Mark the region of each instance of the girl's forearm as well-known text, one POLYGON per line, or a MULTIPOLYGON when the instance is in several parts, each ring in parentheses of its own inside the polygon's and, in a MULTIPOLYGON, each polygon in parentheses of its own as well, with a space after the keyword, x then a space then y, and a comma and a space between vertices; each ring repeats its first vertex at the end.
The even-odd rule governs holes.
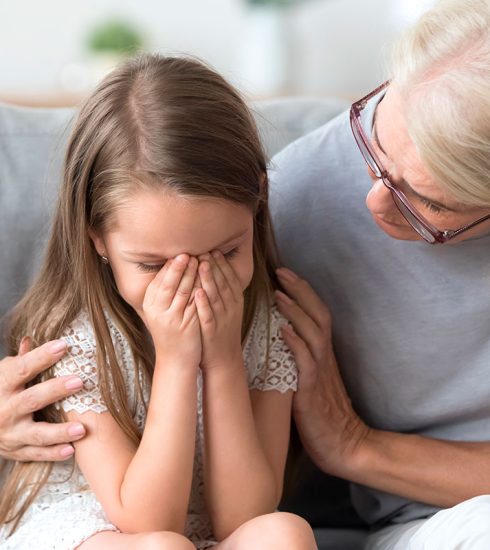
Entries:
POLYGON ((266 457, 256 430, 246 377, 246 370, 241 363, 233 366, 228 365, 223 368, 213 368, 204 373, 203 396, 203 405, 205 440, 205 481, 207 501, 215 535, 220 541, 244 522, 258 515, 274 511, 278 504, 281 494, 281 483, 275 478, 273 469, 266 457))
POLYGON ((120 490, 120 500, 126 531, 172 530, 178 532, 183 532, 188 507, 195 450, 195 438, 197 407, 197 370, 184 367, 167 365, 162 368, 157 364, 153 379, 151 395, 145 428, 140 444, 124 476, 120 490))

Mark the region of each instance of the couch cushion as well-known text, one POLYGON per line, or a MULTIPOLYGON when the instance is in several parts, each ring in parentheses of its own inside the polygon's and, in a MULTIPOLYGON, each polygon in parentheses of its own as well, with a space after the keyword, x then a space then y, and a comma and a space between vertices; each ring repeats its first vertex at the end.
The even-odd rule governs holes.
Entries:
POLYGON ((353 529, 317 528, 314 531, 317 544, 318 544, 318 550, 363 550, 367 537, 367 533, 365 530, 353 529))
POLYGON ((335 98, 303 97, 286 97, 277 99, 265 100, 254 103, 252 106, 266 151, 270 158, 290 143, 313 130, 324 124, 350 106, 345 100, 335 98))
MULTIPOLYGON (((60 177, 62 158, 66 141, 66 131, 73 113, 71 109, 32 109, 1 105, 0 110, 0 307, 0 319, 21 296, 37 268, 44 244, 49 222, 49 215, 60 177)), ((0 356, 4 355, 0 346, 0 356)))

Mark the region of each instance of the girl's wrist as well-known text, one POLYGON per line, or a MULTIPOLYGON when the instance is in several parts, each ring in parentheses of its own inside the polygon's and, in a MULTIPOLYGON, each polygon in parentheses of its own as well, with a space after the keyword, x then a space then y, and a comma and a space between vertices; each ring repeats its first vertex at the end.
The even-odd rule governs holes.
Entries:
POLYGON ((155 365, 155 372, 167 371, 166 372, 172 371, 183 374, 188 373, 197 373, 199 367, 199 363, 191 360, 187 360, 182 358, 177 358, 160 356, 157 354, 155 365))
POLYGON ((217 359, 216 361, 212 361, 207 364, 202 364, 200 366, 204 376, 211 374, 219 374, 236 376, 236 373, 241 373, 245 374, 245 370, 244 366, 243 357, 241 353, 236 357, 217 359))

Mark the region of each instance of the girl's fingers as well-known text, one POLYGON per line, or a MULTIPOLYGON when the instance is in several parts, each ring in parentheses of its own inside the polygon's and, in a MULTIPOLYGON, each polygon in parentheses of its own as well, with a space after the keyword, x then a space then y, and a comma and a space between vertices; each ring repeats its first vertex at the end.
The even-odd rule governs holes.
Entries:
POLYGON ((193 291, 193 295, 186 306, 183 313, 183 324, 187 326, 188 325, 194 322, 199 322, 199 319, 197 315, 197 307, 195 297, 195 291, 193 291))
POLYGON ((148 286, 149 295, 147 305, 156 307, 161 310, 167 310, 171 305, 189 261, 189 256, 186 254, 182 254, 175 257, 167 268, 168 261, 165 265, 157 274, 153 280, 148 286))
POLYGON ((172 308, 183 312, 189 302, 195 285, 195 281, 197 272, 198 263, 197 258, 191 257, 188 262, 179 284, 176 290, 172 304, 172 308))
POLYGON ((289 296, 293 298, 304 312, 324 331, 331 331, 331 321, 330 314, 328 309, 321 299, 306 281, 297 276, 294 272, 286 268, 281 268, 276 270, 279 281, 289 296))
POLYGON ((216 310, 223 307, 222 299, 218 290, 213 271, 209 259, 205 259, 204 261, 201 261, 199 268, 199 274, 202 287, 209 302, 210 306, 213 310, 216 310))
POLYGON ((230 289, 235 300, 240 300, 243 296, 243 291, 239 280, 237 276, 231 265, 220 251, 213 251, 212 256, 224 277, 229 288, 230 289))
POLYGON ((218 291, 223 303, 226 304, 229 300, 233 298, 232 291, 225 276, 213 255, 209 254, 209 260, 208 260, 211 266, 212 274, 213 274, 218 291))
POLYGON ((204 289, 198 289, 195 294, 195 302, 200 323, 201 327, 201 330, 206 331, 214 327, 215 323, 215 319, 211 305, 207 295, 204 289))

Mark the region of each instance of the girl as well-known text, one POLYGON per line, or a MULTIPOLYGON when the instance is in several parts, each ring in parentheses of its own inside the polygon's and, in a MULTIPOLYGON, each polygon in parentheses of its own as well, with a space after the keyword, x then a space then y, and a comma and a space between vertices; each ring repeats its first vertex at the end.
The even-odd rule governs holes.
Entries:
POLYGON ((37 280, 13 313, 10 335, 11 350, 17 350, 25 334, 37 345, 61 335, 68 345, 68 354, 54 367, 53 376, 71 374, 82 377, 83 390, 54 407, 47 407, 39 420, 60 420, 64 417, 84 423, 88 435, 76 445, 76 463, 36 464, 9 463, 0 503, 0 548, 74 549, 147 548, 183 550, 213 546, 224 549, 316 549, 311 529, 299 516, 274 512, 280 499, 288 440, 291 403, 297 380, 295 364, 280 335, 283 319, 272 305, 274 246, 267 204, 266 162, 252 117, 240 97, 219 75, 194 60, 147 55, 125 63, 104 80, 80 112, 68 146, 63 182, 44 265, 37 280))

